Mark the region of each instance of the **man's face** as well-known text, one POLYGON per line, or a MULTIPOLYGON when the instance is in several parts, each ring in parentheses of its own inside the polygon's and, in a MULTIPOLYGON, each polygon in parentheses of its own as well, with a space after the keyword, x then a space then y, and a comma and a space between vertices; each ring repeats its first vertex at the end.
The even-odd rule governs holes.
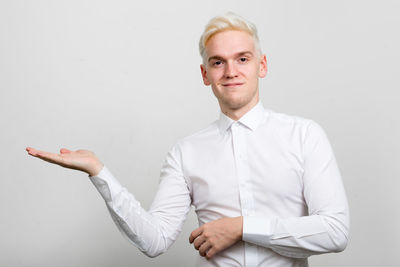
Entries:
POLYGON ((204 64, 201 65, 203 81, 205 85, 211 85, 214 94, 218 99, 220 106, 223 111, 233 111, 241 109, 246 109, 246 107, 253 106, 257 103, 259 98, 258 89, 258 79, 266 76, 267 68, 265 55, 260 56, 258 51, 256 51, 254 41, 251 35, 246 32, 241 31, 229 30, 214 35, 208 42, 205 48, 207 57, 204 64))

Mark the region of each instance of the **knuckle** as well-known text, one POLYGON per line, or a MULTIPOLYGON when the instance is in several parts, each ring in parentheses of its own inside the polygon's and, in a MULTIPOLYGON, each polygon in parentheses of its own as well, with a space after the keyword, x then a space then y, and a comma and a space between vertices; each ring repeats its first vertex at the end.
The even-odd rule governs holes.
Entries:
POLYGON ((221 247, 219 244, 215 244, 213 247, 216 251, 220 251, 221 247))
POLYGON ((190 236, 190 238, 192 241, 195 240, 195 236, 196 237, 194 232, 192 232, 190 236))
POLYGON ((212 250, 209 250, 206 254, 207 259, 211 259, 209 258, 213 257, 214 254, 212 250))
POLYGON ((204 249, 199 248, 201 249, 199 249, 199 253, 202 257, 203 255, 204 257, 205 253, 204 249))

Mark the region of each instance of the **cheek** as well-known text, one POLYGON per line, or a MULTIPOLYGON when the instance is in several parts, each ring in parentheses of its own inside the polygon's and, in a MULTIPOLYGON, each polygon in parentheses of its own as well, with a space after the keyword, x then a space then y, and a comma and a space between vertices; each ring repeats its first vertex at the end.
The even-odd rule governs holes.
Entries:
POLYGON ((209 71, 207 76, 210 82, 210 83, 214 84, 219 82, 218 81, 223 77, 223 72, 219 70, 215 70, 211 72, 210 73, 209 71))
POLYGON ((258 66, 253 66, 248 72, 248 76, 247 76, 253 83, 253 81, 257 81, 259 77, 259 70, 258 66))

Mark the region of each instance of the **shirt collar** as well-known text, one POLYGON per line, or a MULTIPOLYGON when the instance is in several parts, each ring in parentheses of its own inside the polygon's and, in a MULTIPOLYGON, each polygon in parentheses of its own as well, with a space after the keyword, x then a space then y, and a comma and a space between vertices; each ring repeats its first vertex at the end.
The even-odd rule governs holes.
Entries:
MULTIPOLYGON (((261 102, 262 101, 259 101, 256 106, 255 106, 240 118, 238 121, 242 124, 246 126, 253 131, 256 130, 259 125, 263 122, 265 117, 264 114, 265 109, 264 108, 261 102)), ((230 118, 226 116, 221 110, 220 115, 218 122, 218 127, 221 133, 227 132, 225 131, 229 129, 229 128, 235 121, 230 118)))

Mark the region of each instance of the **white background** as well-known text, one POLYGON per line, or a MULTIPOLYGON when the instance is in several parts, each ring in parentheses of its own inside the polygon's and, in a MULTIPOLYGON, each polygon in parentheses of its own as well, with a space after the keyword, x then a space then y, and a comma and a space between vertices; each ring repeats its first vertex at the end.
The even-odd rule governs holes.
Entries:
POLYGON ((195 215, 191 213, 180 237, 167 253, 155 259, 147 258, 121 236, 111 219, 102 199, 84 173, 63 169, 28 156, 24 150, 26 145, 55 152, 62 146, 72 149, 85 148, 94 151, 116 176, 146 207, 150 205, 158 184, 159 172, 165 156, 176 140, 203 128, 218 117, 219 107, 210 89, 202 84, 199 65, 198 40, 206 23, 213 16, 232 10, 253 21, 258 27, 262 48, 268 57, 269 74, 261 83, 261 96, 264 106, 277 111, 313 119, 323 126, 331 141, 342 173, 351 209, 351 240, 344 253, 311 257, 310 266, 399 266, 399 213, 400 163, 399 78, 400 74, 399 1, 343 1, 295 1, 100 1, 90 0, 56 1, 0 0, 0 215, 0 266, 193 266, 196 252, 188 242, 189 233, 198 226, 195 215))

